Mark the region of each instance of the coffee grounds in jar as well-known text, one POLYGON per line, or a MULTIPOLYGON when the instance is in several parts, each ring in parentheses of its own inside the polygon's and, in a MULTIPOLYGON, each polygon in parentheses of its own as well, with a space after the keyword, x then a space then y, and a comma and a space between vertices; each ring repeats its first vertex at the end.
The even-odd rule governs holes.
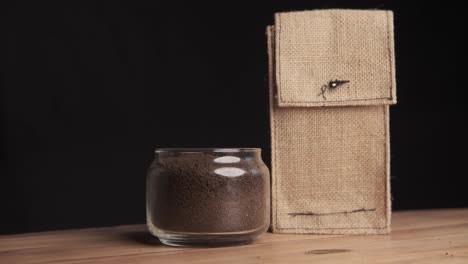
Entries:
POLYGON ((260 169, 254 160, 245 160, 232 164, 220 164, 213 161, 217 157, 209 154, 201 153, 195 153, 187 156, 171 157, 159 159, 157 173, 151 177, 149 188, 153 198, 149 203, 153 208, 151 218, 154 226, 161 230, 179 232, 231 232, 250 231, 264 227, 267 217, 265 191, 270 186, 265 186, 265 180, 261 177, 260 169), (241 176, 224 176, 214 171, 224 168, 228 170, 245 171, 241 176))

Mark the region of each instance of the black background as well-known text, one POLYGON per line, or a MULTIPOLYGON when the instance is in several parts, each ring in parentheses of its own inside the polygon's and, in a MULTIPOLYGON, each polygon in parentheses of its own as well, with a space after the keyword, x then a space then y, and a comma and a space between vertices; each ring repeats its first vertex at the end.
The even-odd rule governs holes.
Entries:
POLYGON ((1 57, 2 127, 1 191, 0 233, 10 233, 56 229, 136 223, 145 222, 145 173, 156 147, 262 147, 265 162, 269 165, 269 130, 267 88, 267 65, 265 27, 273 22, 273 12, 325 8, 374 8, 395 10, 395 21, 398 105, 391 107, 392 181, 393 204, 394 210, 424 208, 467 207, 466 162, 466 85, 457 68, 464 53, 459 46, 465 33, 463 9, 449 1, 353 1, 250 1, 246 3, 221 1, 203 4, 198 1, 174 2, 159 5, 157 1, 100 2, 94 3, 59 1, 52 3, 43 1, 15 2, 2 5, 1 57))

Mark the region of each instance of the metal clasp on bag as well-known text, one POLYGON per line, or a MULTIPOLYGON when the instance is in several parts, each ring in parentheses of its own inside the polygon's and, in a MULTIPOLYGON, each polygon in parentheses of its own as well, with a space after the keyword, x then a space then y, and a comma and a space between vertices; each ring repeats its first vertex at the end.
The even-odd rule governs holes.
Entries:
POLYGON ((324 100, 328 100, 327 99, 325 95, 325 92, 330 89, 333 90, 347 83, 351 83, 350 82, 349 80, 339 80, 335 79, 337 80, 332 80, 327 83, 329 84, 326 84, 321 87, 321 91, 318 95, 318 96, 322 96, 324 100))

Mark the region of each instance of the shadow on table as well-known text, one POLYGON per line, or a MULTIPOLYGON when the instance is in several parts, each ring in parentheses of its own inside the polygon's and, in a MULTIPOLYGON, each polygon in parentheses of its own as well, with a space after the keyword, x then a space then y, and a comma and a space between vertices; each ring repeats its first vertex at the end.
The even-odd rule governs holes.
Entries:
POLYGON ((130 241, 137 243, 142 244, 157 246, 163 246, 163 245, 158 239, 158 238, 150 234, 149 232, 145 231, 128 231, 121 234, 121 238, 130 241))

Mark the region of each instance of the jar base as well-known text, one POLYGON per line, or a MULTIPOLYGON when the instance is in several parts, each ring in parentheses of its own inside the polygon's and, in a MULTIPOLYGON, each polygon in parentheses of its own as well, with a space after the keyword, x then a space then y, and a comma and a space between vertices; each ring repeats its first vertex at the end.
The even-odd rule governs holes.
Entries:
POLYGON ((252 243, 253 239, 235 240, 230 241, 228 240, 224 240, 218 241, 214 240, 210 241, 194 240, 167 239, 159 238, 160 242, 165 245, 169 246, 178 247, 220 247, 239 246, 246 245, 252 243))
POLYGON ((160 241, 164 244, 169 246, 184 247, 215 247, 238 246, 243 245, 250 244, 259 233, 223 234, 186 234, 176 233, 178 234, 170 233, 160 233, 156 235, 160 241))

